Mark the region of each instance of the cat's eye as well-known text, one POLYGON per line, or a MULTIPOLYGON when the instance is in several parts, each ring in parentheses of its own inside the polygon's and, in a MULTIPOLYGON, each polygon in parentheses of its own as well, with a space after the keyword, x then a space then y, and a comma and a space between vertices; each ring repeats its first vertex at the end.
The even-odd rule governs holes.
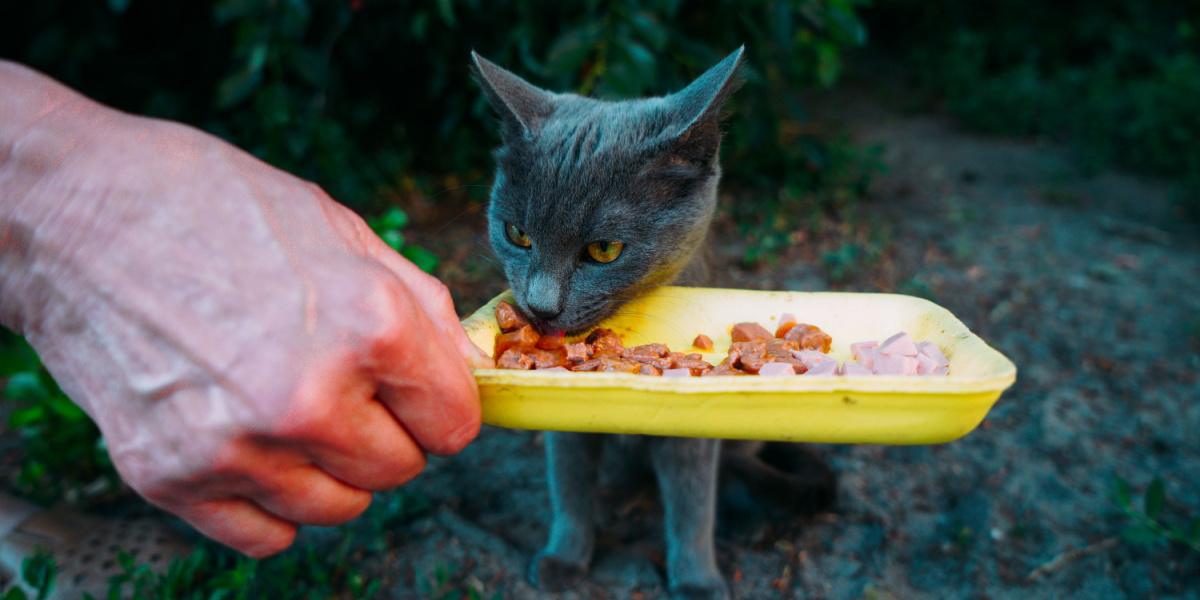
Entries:
POLYGON ((505 223, 505 229, 506 235, 509 241, 515 245, 522 248, 529 248, 532 244, 530 237, 523 231, 510 223, 505 223))
POLYGON ((620 255, 623 249, 623 243, 619 241, 596 241, 587 245, 586 250, 587 257, 598 263, 609 263, 617 259, 620 255))

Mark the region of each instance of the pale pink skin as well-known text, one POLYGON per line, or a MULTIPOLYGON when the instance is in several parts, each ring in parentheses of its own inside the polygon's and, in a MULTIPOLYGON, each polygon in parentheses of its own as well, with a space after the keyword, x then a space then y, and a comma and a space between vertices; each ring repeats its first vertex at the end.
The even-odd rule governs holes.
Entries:
POLYGON ((446 288, 387 247, 361 219, 313 185, 274 168, 208 134, 177 124, 131 116, 103 107, 30 70, 0 60, 0 322, 26 336, 65 391, 97 422, 119 474, 147 500, 182 517, 203 533, 252 556, 267 556, 290 546, 299 524, 333 525, 354 518, 368 506, 373 491, 406 483, 424 467, 426 453, 453 454, 475 437, 481 423, 471 364, 491 364, 465 337, 446 288))

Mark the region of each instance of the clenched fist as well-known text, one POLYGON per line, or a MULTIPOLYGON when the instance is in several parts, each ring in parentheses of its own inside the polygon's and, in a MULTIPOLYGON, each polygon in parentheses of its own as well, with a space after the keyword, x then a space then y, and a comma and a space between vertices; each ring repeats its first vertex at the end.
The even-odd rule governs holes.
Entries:
POLYGON ((290 545, 298 524, 337 524, 359 515, 370 503, 370 492, 403 484, 423 469, 426 453, 454 454, 479 432, 479 406, 469 364, 486 358, 465 338, 445 287, 391 250, 356 216, 315 186, 276 169, 211 136, 177 124, 126 115, 97 104, 23 67, 0 61, 0 322, 26 336, 67 394, 98 423, 121 477, 151 502, 182 517, 206 535, 253 556, 267 556, 290 545))

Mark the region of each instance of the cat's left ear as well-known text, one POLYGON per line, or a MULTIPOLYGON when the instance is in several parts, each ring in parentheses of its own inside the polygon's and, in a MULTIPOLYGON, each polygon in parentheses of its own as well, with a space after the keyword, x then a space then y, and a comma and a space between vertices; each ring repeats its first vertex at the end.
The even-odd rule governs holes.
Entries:
POLYGON ((472 51, 473 68, 477 79, 493 109, 500 115, 502 123, 502 134, 507 142, 532 137, 539 131, 543 122, 554 110, 553 94, 534 86, 507 70, 491 62, 472 51))
POLYGON ((665 138, 659 142, 665 142, 673 160, 682 160, 704 166, 714 159, 720 143, 720 113, 725 102, 741 83, 737 73, 746 47, 742 46, 700 76, 684 89, 667 97, 669 124, 665 131, 665 138))

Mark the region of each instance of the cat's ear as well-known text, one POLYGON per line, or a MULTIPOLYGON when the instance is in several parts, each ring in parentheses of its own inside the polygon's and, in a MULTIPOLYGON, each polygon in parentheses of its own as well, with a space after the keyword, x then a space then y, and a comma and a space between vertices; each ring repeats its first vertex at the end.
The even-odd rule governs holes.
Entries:
POLYGON ((720 141, 720 113, 725 102, 741 83, 736 74, 743 58, 744 49, 743 45, 700 76, 682 90, 667 97, 669 122, 665 135, 666 150, 675 162, 681 160, 697 164, 707 164, 715 157, 720 141))
POLYGON ((491 62, 472 51, 473 71, 489 102, 493 108, 500 116, 503 127, 502 133, 507 141, 531 137, 537 133, 545 119, 554 111, 554 95, 529 83, 507 70, 491 62))

